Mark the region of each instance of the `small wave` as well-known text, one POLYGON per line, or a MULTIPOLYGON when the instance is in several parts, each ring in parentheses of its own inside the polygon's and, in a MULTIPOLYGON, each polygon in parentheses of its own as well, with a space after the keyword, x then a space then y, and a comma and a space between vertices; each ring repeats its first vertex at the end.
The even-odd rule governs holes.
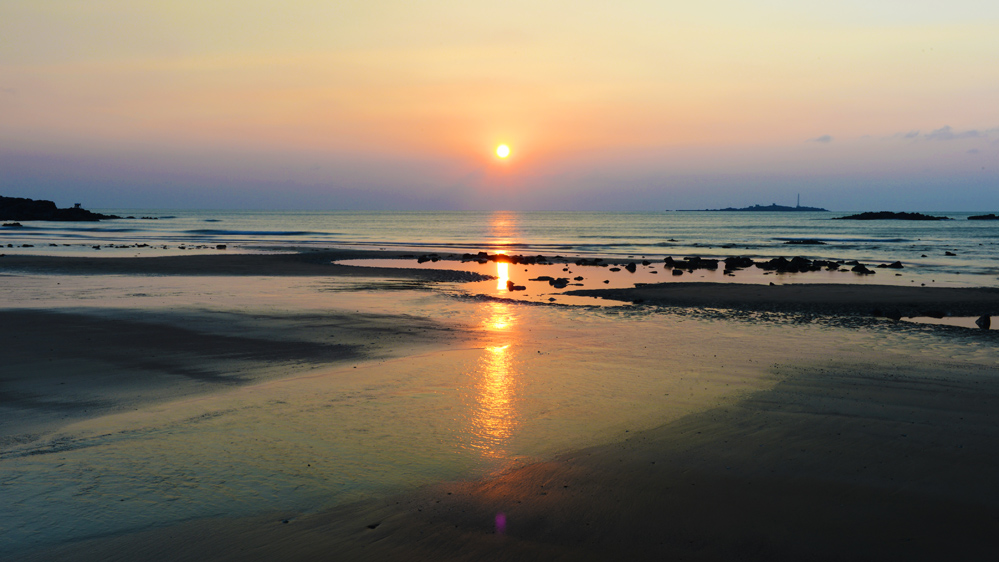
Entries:
POLYGON ((776 237, 771 240, 783 242, 783 241, 807 239, 816 240, 823 242, 862 243, 896 243, 913 242, 913 239, 899 238, 841 238, 825 237, 803 236, 801 237, 776 237))
POLYGON ((264 231, 242 230, 208 229, 185 230, 184 234, 211 235, 219 235, 234 236, 238 235, 251 236, 326 236, 336 235, 336 233, 315 232, 307 231, 264 231))

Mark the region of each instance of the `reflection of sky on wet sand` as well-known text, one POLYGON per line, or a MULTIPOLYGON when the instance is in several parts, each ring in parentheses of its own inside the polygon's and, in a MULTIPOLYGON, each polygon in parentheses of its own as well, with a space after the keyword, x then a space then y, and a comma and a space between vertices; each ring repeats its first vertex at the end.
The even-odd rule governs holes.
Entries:
POLYGON ((517 418, 515 389, 519 375, 514 365, 513 356, 515 352, 516 330, 515 319, 506 303, 493 302, 484 304, 483 309, 486 315, 482 324, 489 337, 489 341, 480 360, 476 365, 473 377, 476 393, 476 402, 471 417, 473 446, 488 457, 501 458, 508 456, 507 446, 517 426, 517 418))
MULTIPOLYGON (((475 391, 475 401, 471 415, 471 433, 473 447, 481 452, 485 457, 501 459, 509 456, 508 444, 517 427, 516 395, 514 391, 519 374, 515 368, 513 358, 517 336, 515 317, 506 303, 493 302, 483 304, 480 309, 483 314, 482 325, 487 336, 487 342, 482 355, 472 374, 475 391)), ((495 252, 505 254, 504 247, 518 240, 514 214, 506 212, 496 212, 490 218, 490 236, 495 252)), ((508 263, 496 262, 497 292, 507 291, 507 282, 510 278, 508 263)))

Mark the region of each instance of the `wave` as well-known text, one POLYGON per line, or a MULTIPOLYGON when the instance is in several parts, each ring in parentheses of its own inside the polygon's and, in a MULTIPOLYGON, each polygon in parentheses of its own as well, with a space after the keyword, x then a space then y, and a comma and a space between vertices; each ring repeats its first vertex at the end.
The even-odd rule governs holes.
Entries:
POLYGON ((900 238, 844 238, 826 237, 803 236, 799 237, 776 237, 771 239, 782 242, 786 241, 806 239, 815 240, 822 242, 863 243, 897 243, 914 242, 914 239, 900 238))
POLYGON ((184 234, 208 235, 236 236, 238 235, 247 236, 335 236, 339 233, 304 231, 269 231, 213 229, 196 229, 183 231, 184 234))

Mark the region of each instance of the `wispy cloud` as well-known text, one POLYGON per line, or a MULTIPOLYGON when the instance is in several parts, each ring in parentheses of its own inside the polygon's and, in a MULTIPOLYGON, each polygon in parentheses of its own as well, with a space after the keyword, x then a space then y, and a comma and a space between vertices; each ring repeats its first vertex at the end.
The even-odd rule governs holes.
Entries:
POLYGON ((17 94, 17 90, 15 88, 5 87, 4 88, 0 88, 0 92, 4 94, 13 96, 17 94))
POLYGON ((898 140, 919 141, 923 140, 932 141, 947 141, 965 139, 990 139, 999 136, 999 127, 983 129, 954 130, 951 126, 947 125, 931 131, 928 133, 922 133, 918 130, 911 130, 908 132, 900 132, 884 138, 887 140, 898 140))
POLYGON ((830 135, 823 135, 816 138, 810 139, 809 138, 808 142, 829 143, 833 141, 833 137, 830 135))
POLYGON ((978 138, 985 136, 977 130, 972 130, 956 132, 948 125, 924 135, 927 140, 934 140, 943 141, 970 138, 978 138))

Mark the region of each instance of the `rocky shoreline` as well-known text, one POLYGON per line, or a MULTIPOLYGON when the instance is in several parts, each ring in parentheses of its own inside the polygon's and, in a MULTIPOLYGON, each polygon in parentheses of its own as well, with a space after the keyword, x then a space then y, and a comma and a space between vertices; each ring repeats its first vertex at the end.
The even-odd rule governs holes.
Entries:
MULTIPOLYGON (((0 196, 0 220, 11 221, 95 221, 122 218, 115 215, 107 215, 86 210, 78 204, 72 208, 59 209, 53 201, 0 196)), ((22 225, 15 223, 2 225, 8 227, 16 227, 22 225)))

